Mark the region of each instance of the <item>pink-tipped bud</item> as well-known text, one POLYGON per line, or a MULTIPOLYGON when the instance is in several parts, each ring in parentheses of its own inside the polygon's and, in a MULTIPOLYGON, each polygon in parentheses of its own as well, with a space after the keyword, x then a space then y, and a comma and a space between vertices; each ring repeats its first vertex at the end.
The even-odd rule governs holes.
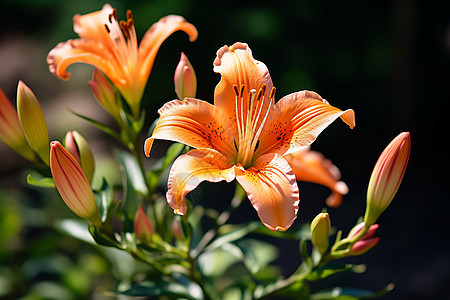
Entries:
POLYGON ((112 85, 104 75, 102 75, 100 71, 95 68, 93 72, 92 80, 87 83, 93 92, 95 97, 99 104, 117 120, 120 120, 120 115, 121 105, 119 97, 112 85))
MULTIPOLYGON (((351 255, 360 255, 365 253, 375 246, 379 242, 380 238, 373 238, 373 237, 379 226, 378 224, 372 224, 367 230, 352 246, 349 253, 351 255)), ((353 227, 348 236, 348 238, 355 238, 360 235, 365 227, 365 223, 363 221, 354 227, 353 227)))
POLYGON ((311 235, 311 240, 314 247, 322 254, 323 254, 327 251, 329 244, 328 238, 331 226, 331 221, 328 213, 319 213, 313 220, 310 225, 311 235))
POLYGON ((4 142, 7 146, 25 158, 31 161, 35 161, 36 157, 34 151, 30 147, 25 137, 24 132, 19 120, 17 113, 15 109, 7 97, 0 88, 0 140, 4 142))
POLYGON ((366 239, 358 241, 352 245, 349 254, 354 256, 361 255, 367 252, 378 244, 380 238, 369 238, 371 239, 366 239))
POLYGON ((144 211, 140 205, 139 207, 136 214, 134 222, 134 231, 137 237, 144 243, 148 243, 151 239, 152 233, 153 235, 154 230, 153 226, 151 222, 144 211))
POLYGON ((373 170, 369 183, 367 193, 367 206, 364 219, 365 223, 369 225, 374 224, 378 218, 387 208, 396 194, 405 173, 410 154, 411 145, 411 141, 409 132, 403 132, 396 137, 392 141, 385 149, 380 156, 373 170))
POLYGON ((30 146, 38 155, 47 166, 49 163, 49 136, 46 121, 40 104, 31 89, 25 85, 22 81, 20 81, 17 90, 17 109, 19 120, 23 129, 27 141, 30 146))
POLYGON ((80 165, 89 182, 92 182, 92 180, 95 168, 95 164, 92 152, 88 144, 84 138, 76 131, 69 131, 66 135, 64 143, 65 148, 68 150, 80 165))
POLYGON ((94 225, 98 227, 102 226, 100 215, 97 206, 94 195, 90 186, 89 182, 86 177, 80 166, 73 156, 57 141, 51 142, 50 161, 50 166, 53 178, 57 189, 63 200, 70 209, 78 216, 85 219, 94 225))
POLYGON ((193 98, 196 96, 197 85, 197 81, 194 69, 188 59, 182 51, 181 57, 174 74, 175 91, 178 97, 178 99, 182 100, 186 97, 193 98))

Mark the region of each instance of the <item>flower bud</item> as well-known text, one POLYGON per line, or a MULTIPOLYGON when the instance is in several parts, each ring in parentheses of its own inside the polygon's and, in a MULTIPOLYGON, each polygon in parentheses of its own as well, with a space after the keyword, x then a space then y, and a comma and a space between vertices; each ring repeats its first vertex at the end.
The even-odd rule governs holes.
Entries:
MULTIPOLYGON (((365 253, 378 244, 380 238, 373 238, 374 235, 379 226, 378 224, 372 224, 367 230, 352 246, 350 249, 349 255, 361 255, 365 253)), ((365 227, 365 223, 363 222, 353 227, 349 234, 347 238, 354 238, 361 234, 364 227, 365 227)))
POLYGON ((311 240, 314 247, 322 254, 323 254, 327 251, 329 242, 328 241, 328 237, 330 230, 331 226, 331 222, 328 213, 319 213, 314 219, 311 223, 310 230, 311 228, 311 240))
POLYGON ((411 141, 409 132, 403 132, 396 137, 385 149, 380 156, 373 170, 369 183, 367 193, 367 206, 364 219, 364 222, 369 225, 374 224, 383 211, 388 207, 396 193, 404 176, 410 155, 411 141))
POLYGON ((50 166, 53 178, 57 189, 65 203, 74 213, 90 222, 94 225, 98 227, 102 225, 94 195, 87 179, 80 166, 72 155, 57 141, 51 142, 50 161, 50 166))
POLYGON ((4 142, 7 146, 25 158, 31 161, 37 160, 35 154, 28 144, 24 134, 23 129, 18 118, 17 112, 7 97, 3 92, 0 88, 0 140, 4 142))
POLYGON ((186 97, 192 98, 196 96, 197 85, 197 81, 194 69, 193 68, 188 59, 182 51, 181 57, 174 74, 175 91, 179 99, 182 100, 186 97))
POLYGON ((93 92, 95 97, 99 104, 117 120, 120 121, 120 115, 121 105, 120 100, 114 88, 105 76, 101 74, 100 70, 94 69, 93 73, 92 80, 87 83, 93 92))
POLYGON ((94 160, 91 149, 85 139, 76 131, 69 131, 66 135, 64 143, 65 147, 72 155, 81 167, 89 182, 92 182, 93 174, 94 174, 95 166, 94 160))
POLYGON ((25 85, 22 81, 19 81, 17 93, 17 107, 18 117, 23 129, 27 141, 30 146, 38 155, 47 166, 49 163, 49 136, 47 127, 43 112, 40 104, 30 88, 25 85))
POLYGON ((139 207, 136 214, 134 222, 134 231, 137 237, 144 243, 148 243, 151 239, 152 233, 153 235, 154 230, 153 226, 151 222, 144 211, 140 205, 139 207))

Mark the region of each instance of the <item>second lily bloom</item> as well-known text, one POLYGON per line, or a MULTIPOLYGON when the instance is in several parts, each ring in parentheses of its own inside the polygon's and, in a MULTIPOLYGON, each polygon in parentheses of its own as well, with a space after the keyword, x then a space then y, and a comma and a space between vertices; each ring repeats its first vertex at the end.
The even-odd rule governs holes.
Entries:
POLYGON ((202 100, 186 98, 182 101, 176 100, 167 103, 159 110, 160 118, 151 137, 146 140, 145 152, 148 157, 154 140, 159 139, 177 141, 196 148, 181 156, 174 162, 169 175, 167 199, 175 213, 182 214, 186 212, 185 196, 203 181, 218 182, 224 180, 228 182, 236 179, 243 188, 263 223, 271 230, 285 230, 291 226, 297 215, 299 200, 299 191, 293 169, 284 156, 297 151, 311 144, 326 127, 339 117, 352 128, 355 126, 354 114, 352 110, 343 111, 331 105, 316 93, 308 91, 296 92, 284 97, 275 104, 275 91, 268 69, 262 62, 255 60, 249 47, 243 43, 236 43, 230 47, 225 46, 218 50, 214 65, 214 71, 221 74, 222 78, 215 90, 214 105, 202 100))
POLYGON ((107 4, 99 11, 84 15, 75 15, 74 20, 74 30, 80 38, 60 43, 49 52, 47 59, 50 71, 60 78, 68 79, 71 74, 66 72, 67 67, 74 63, 85 63, 93 65, 102 71, 119 90, 130 107, 135 119, 139 118, 140 106, 141 99, 157 53, 163 41, 176 31, 181 30, 187 33, 191 41, 195 40, 198 34, 196 28, 182 17, 172 15, 164 17, 152 26, 144 35, 138 47, 138 42, 131 11, 127 12, 127 21, 118 21, 116 10, 107 4))

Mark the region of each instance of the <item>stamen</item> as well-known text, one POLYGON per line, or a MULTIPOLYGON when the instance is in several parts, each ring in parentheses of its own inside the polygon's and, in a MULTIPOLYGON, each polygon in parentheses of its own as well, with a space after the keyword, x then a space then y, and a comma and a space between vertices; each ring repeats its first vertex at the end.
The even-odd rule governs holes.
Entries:
POLYGON ((240 97, 243 97, 243 93, 244 91, 245 85, 242 85, 240 93, 240 97))
POLYGON ((108 26, 106 25, 108 24, 104 24, 106 30, 108 34, 111 32, 108 26))
POLYGON ((257 98, 258 103, 264 95, 267 87, 266 84, 263 84, 263 85, 259 90, 257 98))
POLYGON ((238 98, 239 96, 239 92, 238 88, 236 84, 234 84, 233 87, 235 93, 238 98))
POLYGON ((120 26, 125 35, 129 40, 130 37, 128 23, 129 22, 121 21, 120 22, 120 26))
POLYGON ((126 15, 127 19, 133 19, 132 12, 131 10, 127 10, 126 15))
POLYGON ((270 99, 274 98, 276 90, 275 86, 274 88, 273 86, 270 94, 270 99))

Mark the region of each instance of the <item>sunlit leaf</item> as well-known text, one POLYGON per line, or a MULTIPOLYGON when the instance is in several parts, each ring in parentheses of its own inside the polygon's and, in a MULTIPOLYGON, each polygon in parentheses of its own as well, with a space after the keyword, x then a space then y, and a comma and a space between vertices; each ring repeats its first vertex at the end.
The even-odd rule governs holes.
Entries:
POLYGON ((336 287, 332 289, 321 291, 310 296, 312 300, 326 300, 330 299, 347 300, 353 300, 364 299, 377 298, 382 296, 393 290, 394 286, 393 284, 389 284, 384 288, 380 290, 375 292, 367 290, 355 288, 346 288, 336 287))
POLYGON ((169 296, 174 296, 181 297, 185 299, 190 299, 195 300, 196 298, 190 295, 189 291, 186 287, 179 283, 175 282, 160 281, 156 280, 148 281, 140 282, 139 284, 133 285, 124 290, 117 291, 117 293, 128 296, 139 297, 146 297, 169 296))
POLYGON ((43 177, 41 175, 40 178, 35 178, 32 176, 38 176, 40 175, 34 174, 33 175, 29 174, 27 176, 27 183, 33 186, 45 188, 55 188, 55 184, 53 178, 49 177, 43 177))
POLYGON ((79 219, 65 219, 58 221, 55 223, 55 227, 64 233, 76 238, 87 243, 94 244, 96 244, 95 243, 88 229, 88 225, 86 221, 79 219))
POLYGON ((103 124, 100 122, 83 115, 77 113, 71 110, 70 110, 73 114, 87 121, 101 130, 119 140, 120 140, 120 135, 107 125, 103 124))
POLYGON ((103 179, 101 188, 97 191, 94 191, 94 194, 98 209, 101 217, 101 221, 104 222, 107 220, 110 211, 110 207, 113 199, 113 190, 112 188, 105 179, 103 179))
POLYGON ((273 245, 266 242, 253 239, 244 239, 236 242, 236 245, 242 250, 243 254, 243 260, 247 268, 253 273, 257 273, 278 257, 278 252, 277 247, 273 245))

